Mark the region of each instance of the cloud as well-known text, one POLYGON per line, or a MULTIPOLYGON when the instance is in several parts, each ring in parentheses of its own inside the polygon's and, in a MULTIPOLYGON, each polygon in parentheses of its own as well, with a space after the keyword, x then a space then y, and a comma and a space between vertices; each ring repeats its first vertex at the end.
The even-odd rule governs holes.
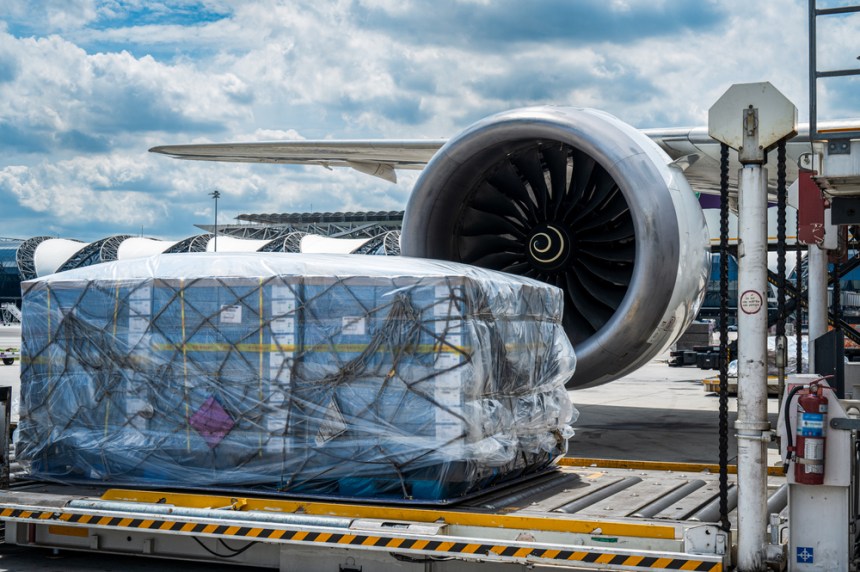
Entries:
POLYGON ((144 132, 214 133, 246 119, 250 114, 244 106, 253 100, 253 93, 244 82, 231 73, 212 74, 198 70, 191 64, 164 64, 149 56, 136 58, 127 52, 87 54, 84 50, 58 36, 18 39, 0 33, 0 49, 14 53, 19 63, 8 66, 10 70, 22 70, 5 74, 8 80, 0 84, 0 148, 23 153, 58 152, 67 157, 79 152, 106 152, 111 145, 120 145, 144 132))
MULTIPOLYGON (((807 113, 806 1, 780 0, 757 4, 752 18, 745 0, 683 2, 664 0, 542 0, 533 2, 465 0, 425 3, 412 0, 197 0, 7 0, 0 11, 0 197, 15 220, 3 226, 25 236, 48 230, 90 241, 113 232, 140 232, 172 239, 195 233, 194 225, 212 217, 211 189, 223 189, 219 210, 225 221, 240 213, 315 210, 402 210, 417 173, 400 173, 397 186, 345 169, 265 165, 197 163, 152 156, 144 150, 158 144, 244 140, 449 137, 488 114, 515 107, 545 103, 599 107, 638 127, 705 124, 708 108, 732 83, 769 80, 798 105, 802 119, 807 113)), ((819 96, 822 107, 837 115, 860 115, 856 105, 856 80, 823 84, 819 96)), ((841 46, 853 45, 858 25, 843 21, 829 28, 822 56, 839 59, 841 46)))
POLYGON ((510 53, 519 49, 522 44, 561 44, 571 47, 597 42, 629 45, 644 38, 672 36, 686 30, 710 30, 727 16, 716 2, 657 2, 649 1, 607 2, 600 0, 582 0, 575 2, 564 0, 550 0, 538 3, 509 0, 482 2, 449 0, 440 3, 432 10, 421 9, 419 2, 404 2, 397 9, 386 3, 359 4, 354 10, 358 21, 369 27, 401 35, 412 43, 422 44, 467 46, 478 52, 510 53))
POLYGON ((88 24, 94 20, 97 16, 95 0, 4 0, 3 17, 10 29, 18 35, 37 35, 72 30, 88 24))

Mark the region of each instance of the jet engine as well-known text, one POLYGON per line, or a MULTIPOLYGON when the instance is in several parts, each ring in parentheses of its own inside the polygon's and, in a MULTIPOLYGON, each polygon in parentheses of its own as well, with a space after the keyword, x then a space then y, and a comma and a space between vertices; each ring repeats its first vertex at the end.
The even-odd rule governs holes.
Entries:
POLYGON ((592 109, 537 107, 509 111, 483 119, 446 143, 427 165, 418 180, 407 205, 401 239, 402 254, 461 262, 533 278, 560 287, 565 294, 562 322, 577 354, 577 368, 568 388, 583 388, 608 382, 637 369, 668 348, 697 315, 709 273, 709 240, 705 221, 695 195, 681 171, 657 145, 639 131, 608 114, 592 109))

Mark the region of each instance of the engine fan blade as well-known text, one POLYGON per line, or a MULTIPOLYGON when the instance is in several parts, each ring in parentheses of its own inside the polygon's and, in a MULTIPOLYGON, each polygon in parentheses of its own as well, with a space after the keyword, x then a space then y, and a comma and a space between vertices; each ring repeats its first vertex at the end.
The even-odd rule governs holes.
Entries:
POLYGON ((568 191, 572 177, 573 167, 573 161, 571 157, 571 149, 563 145, 557 146, 547 146, 540 149, 549 172, 551 181, 550 186, 552 197, 551 203, 549 207, 549 215, 555 217, 566 200, 568 191))
POLYGON ((470 207, 466 207, 461 216, 461 226, 464 230, 460 234, 467 236, 493 236, 501 234, 510 234, 524 240, 526 235, 520 225, 520 222, 494 213, 476 210, 470 207))
POLYGON ((505 161, 500 165, 499 169, 488 178, 487 182, 503 194, 512 200, 517 201, 518 205, 523 211, 531 225, 536 225, 539 219, 536 210, 537 205, 533 202, 526 189, 522 180, 513 167, 509 162, 505 161))
POLYGON ((579 252, 598 259, 617 262, 634 262, 635 258, 635 244, 632 240, 630 243, 614 244, 610 247, 599 247, 595 244, 584 245, 580 244, 579 252))
POLYGON ((577 232, 598 228, 616 220, 617 218, 630 211, 627 203, 619 189, 616 187, 616 191, 595 214, 582 224, 576 226, 577 232))
POLYGON ((598 300, 613 311, 619 307, 627 291, 627 289, 602 280, 596 274, 592 273, 588 265, 581 263, 576 265, 577 271, 577 277, 582 285, 589 293, 592 297, 598 300))
POLYGON ((499 216, 508 219, 510 223, 517 225, 523 232, 528 231, 523 221, 527 221, 528 217, 525 211, 515 202, 510 200, 496 188, 485 182, 481 184, 468 205, 473 208, 495 216, 499 216))
POLYGON ((512 253, 524 257, 525 255, 522 242, 513 239, 507 238, 502 235, 470 236, 461 235, 459 242, 459 250, 461 260, 468 263, 494 253, 512 253))
POLYGON ((635 231, 632 220, 629 216, 629 211, 628 216, 617 222, 617 226, 609 230, 603 230, 598 234, 581 232, 577 227, 575 235, 578 241, 584 243, 597 243, 614 242, 634 237, 635 231))
POLYGON ((523 261, 523 256, 517 253, 505 252, 493 252, 472 260, 463 260, 463 262, 482 267, 492 269, 499 270, 517 263, 523 261))
POLYGON ((620 286, 629 286, 633 269, 633 265, 621 264, 615 264, 597 260, 589 259, 586 266, 592 274, 594 274, 606 282, 620 286))
POLYGON ((576 226, 578 222, 583 220, 604 205, 604 201, 609 198, 611 193, 619 191, 615 182, 606 171, 600 168, 594 178, 594 186, 590 189, 580 202, 581 208, 569 214, 565 220, 569 222, 572 226, 576 226))
POLYGON ((522 275, 532 268, 529 262, 523 260, 523 261, 514 263, 499 270, 506 272, 513 274, 522 275))
POLYGON ((577 204, 585 194, 586 189, 589 188, 591 179, 595 171, 596 161, 578 149, 574 149, 572 155, 573 163, 572 167, 573 171, 573 175, 568 193, 570 196, 568 203, 572 206, 577 204))
POLYGON ((565 276, 570 301, 572 301, 577 313, 584 318, 592 329, 596 332, 611 318, 612 310, 605 310, 603 304, 591 304, 587 302, 593 299, 581 285, 575 272, 568 272, 565 276))
POLYGON ((548 169, 544 169, 538 147, 533 147, 522 151, 511 157, 511 161, 522 176, 533 197, 538 213, 542 220, 547 220, 547 208, 550 197, 550 185, 548 169))

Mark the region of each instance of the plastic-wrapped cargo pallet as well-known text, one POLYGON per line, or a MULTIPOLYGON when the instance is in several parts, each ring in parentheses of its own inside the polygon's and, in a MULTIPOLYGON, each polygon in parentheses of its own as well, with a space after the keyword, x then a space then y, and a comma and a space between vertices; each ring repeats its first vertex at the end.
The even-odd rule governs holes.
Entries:
POLYGON ((573 373, 575 356, 560 324, 562 292, 539 282, 468 266, 418 259, 327 255, 199 253, 155 256, 151 259, 111 262, 24 282, 22 394, 16 456, 36 478, 69 482, 96 482, 144 487, 181 487, 443 502, 547 467, 565 452, 574 410, 563 385, 573 373))

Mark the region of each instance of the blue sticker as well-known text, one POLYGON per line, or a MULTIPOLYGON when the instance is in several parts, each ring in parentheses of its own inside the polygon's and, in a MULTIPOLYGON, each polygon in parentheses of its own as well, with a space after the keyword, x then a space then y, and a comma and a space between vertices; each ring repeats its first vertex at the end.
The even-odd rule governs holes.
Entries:
POLYGON ((824 427, 825 415, 818 413, 811 413, 803 412, 801 414, 799 426, 801 436, 822 437, 824 434, 824 427))
POLYGON ((814 547, 796 547, 796 556, 797 562, 801 563, 812 564, 814 561, 814 547))

